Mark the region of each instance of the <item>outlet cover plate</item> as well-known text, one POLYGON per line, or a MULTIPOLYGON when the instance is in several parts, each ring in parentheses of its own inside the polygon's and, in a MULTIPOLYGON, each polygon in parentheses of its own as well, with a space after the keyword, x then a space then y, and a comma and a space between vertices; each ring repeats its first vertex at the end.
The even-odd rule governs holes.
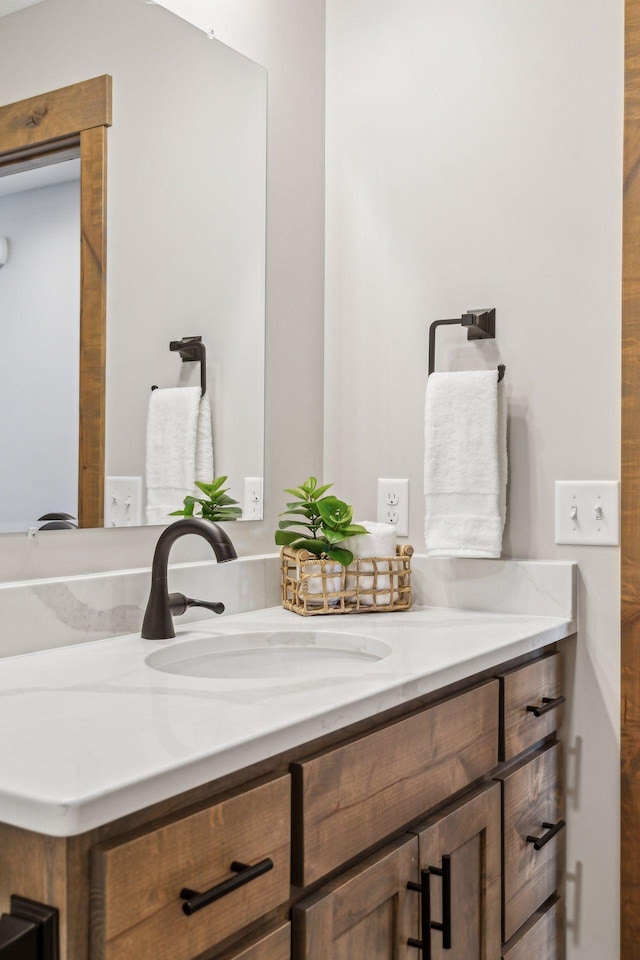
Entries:
POLYGON ((394 524, 398 536, 407 537, 409 533, 409 479, 377 479, 377 522, 394 524))
POLYGON ((619 527, 620 519, 620 494, 618 481, 557 481, 555 485, 555 542, 559 544, 609 545, 618 546, 620 541, 619 527), (597 517, 597 507, 601 512, 601 518, 597 517))
POLYGON ((259 520, 263 519, 263 477, 244 477, 244 489, 243 512, 241 520, 259 520))

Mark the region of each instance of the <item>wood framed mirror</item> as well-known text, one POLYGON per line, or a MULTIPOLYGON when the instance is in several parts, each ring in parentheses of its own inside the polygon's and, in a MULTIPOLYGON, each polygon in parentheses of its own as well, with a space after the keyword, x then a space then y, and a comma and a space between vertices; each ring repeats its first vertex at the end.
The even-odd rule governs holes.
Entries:
POLYGON ((621 960, 635 960, 640 942, 640 598, 640 279, 638 253, 640 246, 640 0, 626 0, 625 49, 625 122, 624 155, 622 320, 622 428, 621 593, 621 960))
POLYGON ((111 124, 111 77, 105 75, 0 107, 0 177, 76 158, 80 159, 80 280, 79 371, 78 526, 83 527, 102 526, 104 510, 106 304, 106 198, 107 176, 107 129, 111 124))

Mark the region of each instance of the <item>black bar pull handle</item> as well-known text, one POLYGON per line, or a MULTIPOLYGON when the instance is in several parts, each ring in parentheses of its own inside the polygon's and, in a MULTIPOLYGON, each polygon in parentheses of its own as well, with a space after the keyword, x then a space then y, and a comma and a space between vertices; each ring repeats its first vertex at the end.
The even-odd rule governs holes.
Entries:
POLYGON ((253 865, 248 865, 236 861, 232 862, 230 868, 236 875, 201 893, 185 888, 180 893, 180 898, 186 901, 182 906, 183 912, 189 916, 273 869, 274 863, 269 857, 253 865))
POLYGON ((424 960, 431 960, 432 956, 431 943, 431 930, 437 930, 442 932, 443 942, 443 949, 451 949, 452 945, 451 888, 451 859, 450 855, 443 855, 442 860, 442 868, 434 867, 429 867, 421 871, 421 883, 408 882, 407 889, 421 893, 421 939, 409 938, 407 943, 411 946, 422 950, 424 960), (431 914, 430 879, 433 875, 442 877, 442 922, 432 921, 431 914))
POLYGON ((17 895, 10 895, 10 914, 3 914, 0 918, 0 960, 58 960, 59 954, 58 925, 58 909, 17 895))
POLYGON ((222 614, 226 608, 222 602, 205 601, 187 597, 183 594, 179 593, 171 593, 169 596, 169 607, 171 612, 174 616, 184 614, 188 608, 201 607, 212 611, 217 614, 222 614))
POLYGON ((38 960, 38 931, 35 923, 4 913, 0 918, 0 960, 38 960))
POLYGON ((539 717, 556 708, 565 703, 567 699, 563 696, 555 698, 542 697, 542 706, 534 705, 527 705, 526 711, 533 713, 535 717, 539 717))
POLYGON ((533 844, 535 850, 539 850, 543 847, 561 831, 566 825, 565 821, 561 819, 555 823, 543 822, 542 825, 548 832, 539 837, 532 836, 530 835, 526 837, 526 841, 533 844))

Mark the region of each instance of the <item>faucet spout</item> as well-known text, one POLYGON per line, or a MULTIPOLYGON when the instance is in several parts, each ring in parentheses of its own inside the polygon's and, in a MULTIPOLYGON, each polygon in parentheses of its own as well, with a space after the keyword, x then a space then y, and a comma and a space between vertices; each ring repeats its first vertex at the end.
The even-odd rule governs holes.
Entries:
POLYGON ((162 533, 157 542, 153 559, 151 589, 143 622, 141 636, 146 639, 158 640, 175 638, 175 634, 168 590, 168 562, 171 548, 176 541, 187 534, 195 534, 204 538, 211 546, 218 562, 227 562, 237 558, 237 553, 227 533, 219 526, 211 521, 189 517, 177 521, 169 525, 162 533))

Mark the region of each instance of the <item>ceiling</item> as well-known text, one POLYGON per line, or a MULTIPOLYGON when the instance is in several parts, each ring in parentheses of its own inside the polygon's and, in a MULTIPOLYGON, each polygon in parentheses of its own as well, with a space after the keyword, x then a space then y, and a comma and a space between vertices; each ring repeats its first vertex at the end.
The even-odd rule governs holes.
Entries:
POLYGON ((35 169, 0 177, 0 198, 7 195, 54 184, 76 180, 80 180, 80 159, 52 164, 35 169))

